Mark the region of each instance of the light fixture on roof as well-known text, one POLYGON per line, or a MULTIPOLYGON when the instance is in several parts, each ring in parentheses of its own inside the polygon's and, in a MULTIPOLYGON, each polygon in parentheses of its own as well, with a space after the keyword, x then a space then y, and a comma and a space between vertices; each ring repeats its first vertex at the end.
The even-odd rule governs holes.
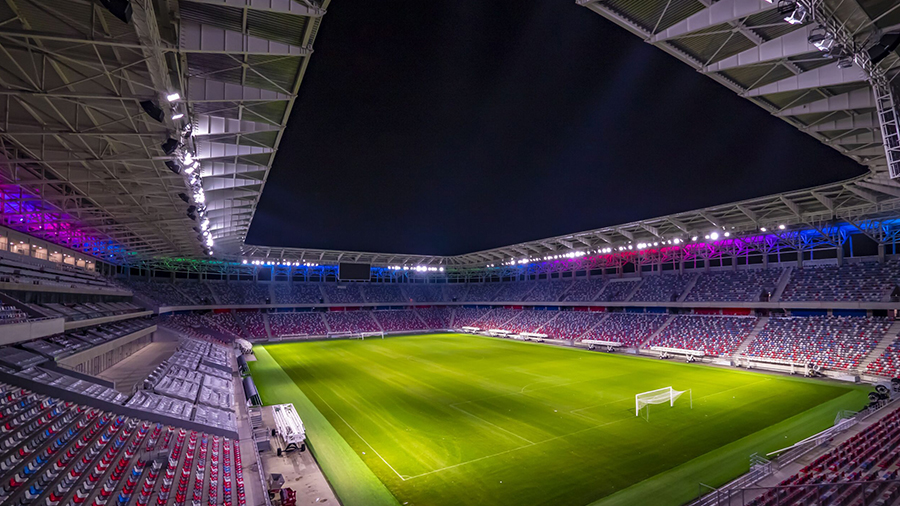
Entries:
POLYGON ((719 237, 719 236, 718 232, 712 232, 709 236, 710 239, 714 241, 718 239, 719 237))
POLYGON ((167 156, 171 156, 177 149, 180 144, 178 140, 172 138, 168 138, 161 146, 164 152, 167 156))
POLYGON ((172 117, 171 119, 174 120, 178 120, 184 117, 184 114, 182 113, 175 113, 172 117))
POLYGON ((133 11, 129 0, 100 0, 100 3, 116 17, 125 23, 129 23, 131 19, 133 11))
POLYGON ((784 19, 788 24, 797 25, 801 24, 805 21, 807 14, 806 7, 792 1, 780 0, 778 5, 778 9, 781 14, 785 15, 784 19))
POLYGON ((785 230, 786 226, 783 224, 781 224, 778 226, 779 230, 785 230))
POLYGON ((767 228, 763 226, 764 227, 760 227, 760 231, 763 232, 767 232, 767 228))
POLYGON ((166 98, 169 102, 177 102, 181 98, 179 93, 178 92, 174 92, 167 95, 166 98))
POLYGON ((161 123, 164 121, 164 114, 163 110, 159 107, 157 103, 151 100, 140 101, 140 105, 145 112, 152 118, 161 123))
POLYGON ((698 240, 698 236, 692 236, 692 241, 696 241, 698 240))
POLYGON ((820 25, 810 31, 808 38, 808 43, 816 47, 819 51, 826 52, 830 51, 834 44, 834 36, 825 27, 820 25))
POLYGON ((724 235, 725 238, 730 237, 730 232, 725 231, 723 235, 724 235))

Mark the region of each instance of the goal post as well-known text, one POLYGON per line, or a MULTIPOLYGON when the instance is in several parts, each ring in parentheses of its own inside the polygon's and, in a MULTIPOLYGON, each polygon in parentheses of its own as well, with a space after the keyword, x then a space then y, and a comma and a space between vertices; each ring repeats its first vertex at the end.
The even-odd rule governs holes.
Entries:
POLYGON ((670 386, 645 392, 639 393, 635 395, 635 416, 640 416, 640 410, 652 404, 663 404, 667 403, 673 408, 675 401, 685 393, 689 394, 691 410, 692 408, 692 389, 681 391, 675 390, 670 386))

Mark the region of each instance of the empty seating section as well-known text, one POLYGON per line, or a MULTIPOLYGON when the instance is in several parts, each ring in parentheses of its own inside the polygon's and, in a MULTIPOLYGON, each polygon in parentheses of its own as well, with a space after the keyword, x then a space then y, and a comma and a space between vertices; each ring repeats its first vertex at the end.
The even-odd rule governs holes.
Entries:
POLYGON ((844 441, 827 453, 820 456, 794 474, 756 498, 746 502, 746 506, 766 506, 816 504, 859 506, 864 504, 883 506, 896 505, 900 496, 897 467, 900 441, 900 410, 895 410, 844 441))
POLYGON ((208 314, 205 318, 209 323, 212 328, 218 330, 228 336, 241 337, 243 333, 240 326, 234 317, 231 311, 208 314))
POLYGON ((626 281, 610 281, 603 289, 596 300, 608 302, 625 301, 629 294, 640 281, 641 280, 628 280, 626 281))
POLYGON ((290 335, 326 335, 328 332, 322 314, 318 312, 297 312, 293 313, 270 313, 268 316, 271 334, 275 337, 290 335))
POLYGON ((450 302, 462 302, 466 300, 469 285, 465 284, 448 284, 443 286, 444 300, 450 302))
POLYGON ((508 330, 505 325, 512 319, 517 316, 521 311, 509 309, 496 308, 490 311, 485 317, 480 320, 476 326, 486 329, 497 329, 508 330))
MULTIPOLYGON (((526 295, 534 286, 534 284, 530 282, 510 282, 506 283, 500 283, 498 288, 495 292, 492 300, 503 302, 511 302, 522 301, 526 295)), ((470 289, 470 298, 472 294, 470 289)))
POLYGON ((101 290, 108 293, 119 292, 126 296, 127 291, 96 273, 83 269, 62 264, 10 253, 0 250, 0 283, 18 283, 32 285, 40 285, 86 290, 101 290))
POLYGON ((407 284, 402 287, 406 295, 405 300, 411 302, 439 302, 443 301, 442 285, 428 284, 407 284))
POLYGON ((744 354, 750 356, 772 358, 810 364, 831 369, 854 369, 858 367, 861 360, 871 352, 890 327, 890 322, 883 318, 828 316, 813 316, 809 317, 771 318, 750 345, 744 354))
POLYGON ((539 333, 545 333, 540 329, 557 317, 560 311, 534 310, 524 310, 522 311, 517 311, 514 317, 504 324, 501 328, 516 333, 526 332, 539 333))
POLYGON ((669 315, 610 313, 598 325, 583 335, 581 339, 589 339, 620 342, 627 346, 636 347, 648 339, 661 327, 669 315))
POLYGON ((499 288, 499 284, 495 283, 477 283, 477 284, 468 284, 468 290, 466 294, 465 300, 469 302, 484 302, 493 300, 499 288))
POLYGON ((323 298, 319 285, 314 283, 273 283, 275 299, 273 303, 280 304, 319 304, 323 298))
POLYGON ((247 281, 249 282, 232 282, 228 283, 222 282, 210 283, 210 287, 215 291, 221 304, 228 305, 239 305, 264 304, 269 297, 269 292, 268 285, 261 284, 247 281))
POLYGON ((325 295, 327 302, 334 303, 360 303, 364 302, 361 294, 359 290, 359 286, 355 284, 339 284, 327 283, 322 285, 322 289, 325 295))
MULTIPOLYGON (((135 319, 76 329, 34 340, 16 344, 21 348, 54 360, 60 359, 85 350, 98 345, 107 343, 150 327, 156 324, 156 318, 139 318, 135 319)), ((110 350, 111 355, 116 350, 110 350)))
POLYGON ((554 281, 540 281, 534 282, 534 289, 530 291, 524 300, 527 301, 538 301, 556 302, 560 300, 564 292, 572 286, 572 280, 556 280, 554 281))
POLYGON ((714 356, 733 355, 744 339, 748 337, 758 320, 754 317, 701 316, 693 315, 675 315, 673 319, 648 345, 703 351, 708 355, 714 356))
POLYGON ((774 294, 779 279, 783 273, 783 269, 746 269, 734 271, 714 271, 699 274, 696 282, 685 298, 685 302, 710 302, 721 301, 758 302, 763 291, 774 294))
POLYGON ((900 262, 893 260, 883 265, 877 262, 846 263, 840 267, 832 265, 807 266, 801 269, 793 269, 790 280, 781 298, 782 301, 829 301, 852 302, 875 302, 882 301, 900 281, 900 262))
POLYGON ((694 275, 668 274, 644 275, 643 281, 630 300, 635 301, 658 302, 675 302, 683 293, 692 279, 694 275))
POLYGON ((571 287, 563 296, 562 300, 566 301, 587 302, 595 300, 606 282, 605 279, 598 277, 587 279, 578 279, 574 281, 571 287))
POLYGON ((374 311, 373 315, 385 332, 392 332, 421 330, 425 328, 424 324, 412 310, 389 310, 387 311, 374 311))
POLYGON ((549 338, 556 339, 565 339, 569 340, 578 339, 589 330, 599 323, 606 313, 598 312, 576 311, 559 311, 557 317, 547 323, 541 328, 540 333, 547 334, 549 338))
POLYGON ((157 304, 161 306, 184 306, 198 304, 185 295, 171 282, 156 281, 150 282, 131 279, 132 280, 125 280, 126 284, 135 291, 149 298, 157 304))
POLYGON ((449 329, 451 324, 452 310, 446 307, 433 307, 431 308, 419 308, 415 310, 424 323, 426 329, 449 329))
POLYGON ((215 299, 207 284, 199 281, 186 281, 182 282, 176 283, 175 287, 188 297, 194 304, 206 305, 215 303, 215 299))
POLYGON ((263 315, 258 311, 237 311, 236 316, 243 325, 247 332, 247 335, 251 338, 265 339, 268 338, 266 331, 263 315))
POLYGON ((891 378, 900 377, 900 338, 896 338, 873 362, 869 363, 866 369, 867 373, 891 378))
POLYGON ((76 321, 123 314, 140 311, 144 310, 131 302, 89 302, 81 304, 71 303, 66 304, 58 303, 48 303, 36 304, 28 304, 29 308, 42 315, 49 317, 61 317, 69 321, 76 321))
POLYGON ((32 504, 50 506, 73 505, 104 506, 108 504, 146 506, 190 503, 196 505, 246 506, 247 499, 244 487, 239 443, 228 438, 187 430, 63 401, 0 383, 0 421, 4 424, 0 437, 0 503, 10 505, 32 504), (164 458, 154 458, 159 452, 164 458))
POLYGON ((0 304, 0 325, 12 323, 19 323, 27 320, 27 314, 14 306, 9 306, 0 304))
POLYGON ((477 308, 459 307, 454 310, 453 328, 460 328, 468 326, 472 326, 482 328, 486 328, 482 325, 481 321, 488 313, 491 310, 487 308, 477 308))
POLYGON ((372 284, 364 284, 361 289, 366 302, 396 302, 400 303, 405 302, 405 298, 401 292, 399 284, 372 284))
POLYGON ((331 332, 337 333, 358 332, 375 332, 379 331, 378 325, 373 318, 370 311, 331 311, 323 314, 331 332))

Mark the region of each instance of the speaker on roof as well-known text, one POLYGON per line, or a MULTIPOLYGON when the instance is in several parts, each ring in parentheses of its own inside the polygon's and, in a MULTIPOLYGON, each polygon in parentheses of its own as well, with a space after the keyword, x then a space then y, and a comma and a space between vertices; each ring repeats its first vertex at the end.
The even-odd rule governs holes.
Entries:
POLYGON ((178 194, 178 197, 186 203, 190 203, 190 197, 186 194, 182 192, 178 194))
POLYGON ((140 101, 141 108, 151 117, 157 121, 161 123, 164 121, 164 112, 154 101, 150 100, 140 101))
POLYGON ((900 32, 892 33, 884 34, 878 42, 868 49, 868 55, 873 64, 877 64, 883 60, 900 45, 900 32))
POLYGON ((100 3, 116 17, 125 23, 129 23, 131 19, 133 11, 129 0, 100 0, 100 3))
POLYGON ((175 174, 179 174, 181 169, 180 165, 176 162, 172 160, 167 160, 165 164, 169 170, 173 172, 175 174))

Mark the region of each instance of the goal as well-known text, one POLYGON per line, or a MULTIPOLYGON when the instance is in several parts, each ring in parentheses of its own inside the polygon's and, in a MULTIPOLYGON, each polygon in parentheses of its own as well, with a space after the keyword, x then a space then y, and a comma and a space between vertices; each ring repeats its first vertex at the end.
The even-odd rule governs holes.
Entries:
POLYGON ((663 404, 668 403, 672 408, 677 399, 685 393, 689 394, 691 410, 692 408, 692 390, 688 389, 683 391, 674 390, 671 386, 654 390, 635 394, 635 416, 640 416, 642 410, 644 410, 646 415, 645 417, 649 422, 649 406, 653 404, 663 404))

